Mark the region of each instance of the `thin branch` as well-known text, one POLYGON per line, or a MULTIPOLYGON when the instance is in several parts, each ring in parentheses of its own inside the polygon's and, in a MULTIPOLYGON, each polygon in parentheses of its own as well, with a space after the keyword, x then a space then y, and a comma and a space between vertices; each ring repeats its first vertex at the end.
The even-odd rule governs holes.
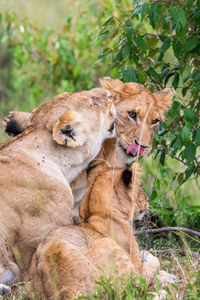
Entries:
MULTIPOLYGON (((155 253, 160 254, 165 254, 173 252, 171 251, 174 250, 172 251, 176 251, 181 255, 182 255, 186 256, 188 252, 183 248, 179 249, 172 249, 171 248, 167 249, 155 250, 155 253)), ((195 258, 199 261, 200 261, 200 255, 196 252, 189 250, 189 254, 195 258)))
POLYGON ((141 231, 135 232, 135 236, 139 236, 145 234, 154 234, 162 232, 177 231, 182 232, 186 232, 190 234, 193 234, 199 237, 200 239, 200 232, 198 231, 186 228, 178 227, 162 227, 164 228, 153 229, 149 229, 141 231))
MULTIPOLYGON (((165 150, 165 154, 177 160, 186 166, 189 166, 187 164, 177 157, 173 155, 172 155, 168 152, 165 150)), ((153 150, 158 150, 160 152, 163 150, 159 148, 153 148, 153 150)))

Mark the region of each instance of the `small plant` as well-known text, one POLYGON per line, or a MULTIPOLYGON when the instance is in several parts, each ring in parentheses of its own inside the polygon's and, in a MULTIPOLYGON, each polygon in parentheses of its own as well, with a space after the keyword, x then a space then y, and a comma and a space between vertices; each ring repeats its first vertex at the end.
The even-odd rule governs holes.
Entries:
POLYGON ((134 299, 143 300, 145 299, 150 300, 154 298, 153 289, 149 288, 148 287, 146 282, 144 278, 137 276, 137 279, 135 276, 131 276, 128 278, 107 278, 104 276, 100 276, 99 281, 96 282, 95 291, 95 292, 90 293, 88 296, 84 297, 78 297, 77 300, 83 299, 106 300, 132 300, 134 299))

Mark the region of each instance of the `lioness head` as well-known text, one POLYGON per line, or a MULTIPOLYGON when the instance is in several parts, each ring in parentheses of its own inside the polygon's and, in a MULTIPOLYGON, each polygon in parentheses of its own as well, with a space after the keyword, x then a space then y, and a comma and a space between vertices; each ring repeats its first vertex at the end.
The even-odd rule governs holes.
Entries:
POLYGON ((111 165, 105 161, 100 159, 97 159, 90 163, 87 170, 88 178, 88 188, 80 208, 80 219, 85 221, 92 216, 96 214, 99 215, 113 216, 114 213, 122 216, 129 220, 133 217, 138 218, 148 207, 148 200, 146 195, 141 188, 140 180, 141 168, 137 163, 133 164, 129 169, 115 168, 111 167, 111 165))
MULTIPOLYGON (((67 98, 67 104, 68 108, 66 112, 62 114, 58 119, 55 118, 56 112, 56 107, 53 111, 53 122, 48 120, 48 127, 52 130, 52 134, 53 140, 57 143, 61 145, 66 145, 71 148, 80 147, 87 143, 87 144, 91 143, 90 148, 93 148, 97 140, 101 144, 104 139, 114 135, 114 131, 115 109, 113 104, 111 100, 109 100, 107 93, 104 92, 100 98, 96 101, 89 92, 83 92, 79 93, 76 93, 67 98)), ((32 123, 38 124, 36 117, 37 113, 36 111, 32 119, 32 123)), ((57 109, 60 111, 60 108, 57 109)))
POLYGON ((151 150, 154 136, 159 127, 160 121, 164 121, 164 113, 171 104, 172 96, 172 91, 168 88, 153 94, 146 88, 142 85, 134 82, 124 83, 117 79, 112 79, 108 77, 104 77, 101 82, 103 88, 109 91, 111 99, 112 99, 117 111, 116 123, 117 143, 117 152, 122 161, 129 163, 136 159, 137 156, 141 156, 147 153, 151 150))
POLYGON ((51 132, 53 140, 58 144, 72 148, 81 147, 87 143, 87 149, 89 156, 93 150, 97 156, 102 143, 105 138, 113 137, 115 134, 115 128, 114 124, 116 112, 111 99, 109 99, 109 93, 102 89, 100 89, 98 100, 90 91, 85 91, 74 93, 70 93, 64 92, 45 103, 36 109, 31 113, 13 112, 7 117, 4 118, 4 126, 6 131, 10 133, 14 132, 16 128, 16 123, 21 133, 30 126, 36 129, 44 128, 51 132))

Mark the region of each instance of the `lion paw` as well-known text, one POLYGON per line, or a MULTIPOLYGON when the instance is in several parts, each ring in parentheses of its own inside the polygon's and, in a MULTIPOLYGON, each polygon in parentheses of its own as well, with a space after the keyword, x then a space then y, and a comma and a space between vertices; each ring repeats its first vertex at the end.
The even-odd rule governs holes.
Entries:
POLYGON ((3 298, 7 298, 11 297, 12 294, 11 291, 10 287, 6 285, 2 284, 0 284, 0 296, 3 296, 3 298))
POLYGON ((142 274, 147 281, 149 285, 153 280, 155 278, 156 272, 160 270, 160 263, 157 257, 154 256, 149 252, 145 250, 141 250, 143 251, 140 251, 140 255, 142 260, 142 274))
POLYGON ((161 270, 157 276, 156 277, 159 281, 162 287, 169 285, 176 282, 176 276, 165 271, 161 270))
POLYGON ((17 111, 13 111, 8 115, 3 118, 3 127, 5 131, 9 136, 13 136, 14 137, 18 135, 24 131, 27 127, 29 119, 31 114, 30 113, 17 111))

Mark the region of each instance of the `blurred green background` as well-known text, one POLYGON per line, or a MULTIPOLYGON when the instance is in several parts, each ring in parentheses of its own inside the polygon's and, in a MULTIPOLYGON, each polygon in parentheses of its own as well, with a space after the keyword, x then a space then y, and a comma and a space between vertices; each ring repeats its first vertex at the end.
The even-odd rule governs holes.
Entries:
MULTIPOLYGON (((184 79, 188 70, 174 67, 179 60, 175 54, 175 46, 170 45, 170 36, 184 34, 187 18, 182 9, 174 11, 170 3, 159 6, 148 0, 146 7, 142 1, 86 0, 79 1, 59 0, 34 0, 30 1, 22 0, 1 0, 0 5, 0 119, 10 111, 15 110, 30 111, 51 97, 63 91, 75 91, 99 86, 99 78, 105 76, 118 77, 125 81, 138 81, 147 86, 153 91, 169 86, 176 90, 175 104, 168 114, 166 121, 166 127, 160 128, 160 132, 166 128, 167 135, 158 134, 155 140, 154 149, 149 156, 141 159, 144 169, 144 188, 149 196, 151 211, 156 218, 151 223, 152 227, 161 225, 180 226, 200 229, 200 195, 199 164, 197 160, 199 153, 199 145, 194 143, 195 137, 197 142, 199 118, 198 113, 199 109, 194 102, 185 103, 178 98, 184 97, 184 79), (163 22, 161 36, 156 24, 162 8, 167 20, 171 15, 173 29, 170 33, 163 22), (196 148, 192 159, 187 157, 189 142, 193 142, 196 148), (184 109, 188 108, 196 123, 188 122, 188 116, 184 114, 184 109), (166 153, 177 143, 177 136, 181 141, 181 146, 176 148, 174 152, 166 153), (180 16, 179 20, 182 30, 173 24, 176 14, 180 16), (138 53, 131 53, 134 44, 138 53), (147 34, 152 39, 145 40, 147 34), (186 150, 185 154, 181 152, 181 148, 186 150), (190 174, 187 179, 187 170, 190 174)), ((191 55, 189 63, 193 63, 197 56, 193 49, 200 44, 196 43, 194 48, 186 51, 186 58, 191 55)), ((0 142, 5 142, 8 138, 0 127, 0 142)), ((187 1, 188 16, 193 8, 191 1, 187 1)), ((196 90, 188 95, 199 98, 196 90)), ((181 55, 180 62, 184 59, 181 55)), ((198 41, 193 39, 189 42, 198 41)))

